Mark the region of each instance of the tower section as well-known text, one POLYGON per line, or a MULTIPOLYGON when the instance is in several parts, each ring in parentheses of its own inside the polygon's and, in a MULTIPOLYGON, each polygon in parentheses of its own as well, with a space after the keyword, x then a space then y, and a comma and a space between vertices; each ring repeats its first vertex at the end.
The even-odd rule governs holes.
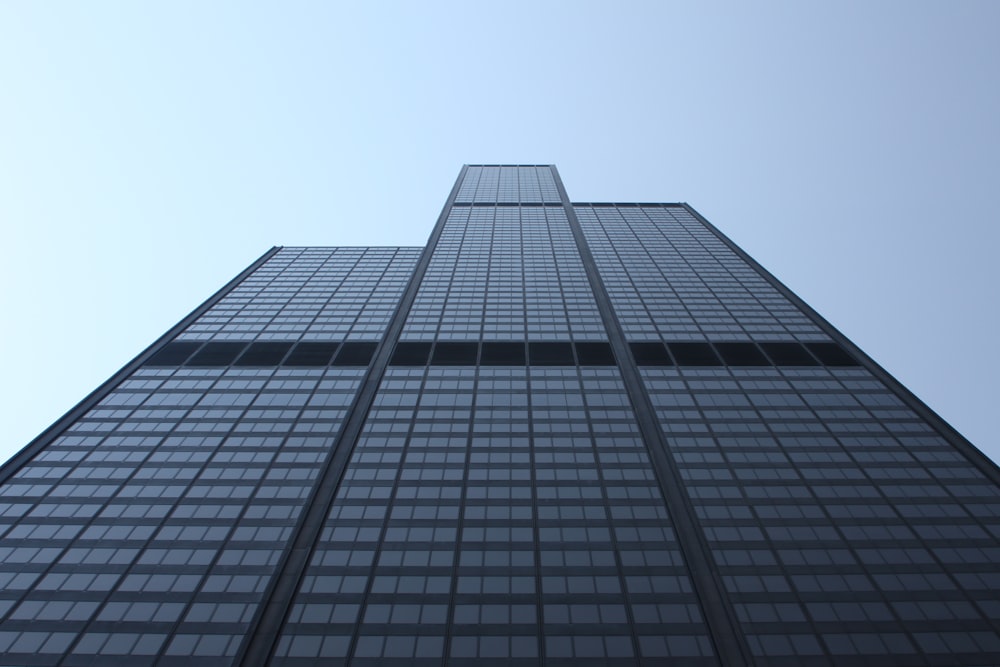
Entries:
POLYGON ((912 665, 989 664, 1000 659, 997 550, 1000 526, 996 467, 820 317, 686 205, 579 204, 574 207, 619 324, 629 343, 661 432, 663 446, 680 475, 682 489, 708 551, 706 562, 722 583, 756 665, 912 665))
POLYGON ((686 204, 572 204, 554 167, 547 165, 466 165, 423 248, 278 248, 272 249, 0 468, 0 663, 46 667, 351 666, 462 667, 503 665, 836 667, 843 664, 926 667, 1000 664, 1000 476, 999 469, 868 357, 686 204))
POLYGON ((572 211, 550 166, 467 166, 425 252, 425 269, 308 564, 290 606, 271 659, 274 665, 341 664, 657 664, 674 657, 692 665, 719 665, 714 644, 619 368, 571 222, 572 211))
POLYGON ((0 528, 2 532, 0 654, 3 664, 46 665, 148 665, 231 664, 249 634, 312 497, 317 480, 364 377, 374 345, 379 340, 420 255, 420 248, 283 248, 273 251, 143 354, 3 468, 0 489, 0 528))

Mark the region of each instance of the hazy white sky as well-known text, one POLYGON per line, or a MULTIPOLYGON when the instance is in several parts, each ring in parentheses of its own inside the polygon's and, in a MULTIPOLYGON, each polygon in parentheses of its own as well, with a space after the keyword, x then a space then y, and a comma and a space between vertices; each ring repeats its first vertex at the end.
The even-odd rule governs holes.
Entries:
POLYGON ((1000 459, 996 420, 1000 369, 996 197, 1000 188, 1000 3, 994 2, 543 2, 142 2, 0 2, 0 224, 7 242, 0 277, 2 366, 0 459, 7 458, 272 245, 422 245, 463 162, 555 163, 576 201, 688 201, 994 459, 1000 459))

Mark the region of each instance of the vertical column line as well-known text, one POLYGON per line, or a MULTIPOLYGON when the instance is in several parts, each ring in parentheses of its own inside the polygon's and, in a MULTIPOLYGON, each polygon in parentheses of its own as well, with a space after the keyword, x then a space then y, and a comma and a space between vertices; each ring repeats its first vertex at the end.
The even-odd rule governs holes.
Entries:
POLYGON ((5 482, 42 450, 51 444, 54 439, 106 397, 110 392, 139 368, 144 363, 206 312, 243 281, 281 250, 281 246, 274 246, 192 311, 184 318, 126 364, 106 381, 89 394, 0 467, 0 484, 5 482))
POLYGON ((860 361, 861 365, 879 379, 919 415, 934 427, 936 431, 961 452, 969 462, 979 470, 993 483, 1000 486, 1000 467, 900 382, 816 311, 688 204, 682 203, 682 207, 774 287, 835 341, 841 345, 860 361))
POLYGON ((264 667, 270 662, 282 627, 327 517, 344 473, 403 327, 469 166, 464 164, 456 181, 370 364, 333 445, 307 501, 306 507, 261 604, 248 632, 249 639, 244 642, 233 663, 246 667, 264 667))
POLYGON ((672 457, 668 441, 655 417, 655 410, 617 318, 580 224, 556 168, 550 167, 600 313, 642 436, 647 446, 678 537, 678 541, 706 618, 706 622, 722 663, 728 667, 751 666, 754 662, 719 573, 716 568, 707 542, 699 526, 693 505, 684 490, 683 479, 672 457))

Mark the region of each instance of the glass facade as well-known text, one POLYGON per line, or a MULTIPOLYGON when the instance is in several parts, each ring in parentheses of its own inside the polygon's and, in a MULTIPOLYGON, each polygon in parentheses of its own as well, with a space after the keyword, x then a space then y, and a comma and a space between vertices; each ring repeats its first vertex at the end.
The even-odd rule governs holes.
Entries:
POLYGON ((679 204, 571 204, 553 167, 542 165, 465 166, 425 248, 279 248, 270 252, 0 469, 0 664, 71 667, 89 665, 541 665, 988 665, 1000 664, 1000 478, 996 467, 690 208, 679 204))

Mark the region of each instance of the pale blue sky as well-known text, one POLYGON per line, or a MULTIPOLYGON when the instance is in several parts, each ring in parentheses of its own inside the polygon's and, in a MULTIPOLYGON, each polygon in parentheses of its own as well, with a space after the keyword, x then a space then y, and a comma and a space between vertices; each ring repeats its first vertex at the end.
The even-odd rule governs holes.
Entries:
POLYGON ((508 2, 44 2, 8 0, 0 4, 0 220, 7 242, 0 283, 3 365, 0 459, 5 459, 272 245, 422 245, 463 162, 555 163, 576 201, 687 201, 728 234, 995 460, 1000 458, 996 378, 1000 377, 996 198, 1000 186, 1000 2, 832 2, 828 3, 508 2))

